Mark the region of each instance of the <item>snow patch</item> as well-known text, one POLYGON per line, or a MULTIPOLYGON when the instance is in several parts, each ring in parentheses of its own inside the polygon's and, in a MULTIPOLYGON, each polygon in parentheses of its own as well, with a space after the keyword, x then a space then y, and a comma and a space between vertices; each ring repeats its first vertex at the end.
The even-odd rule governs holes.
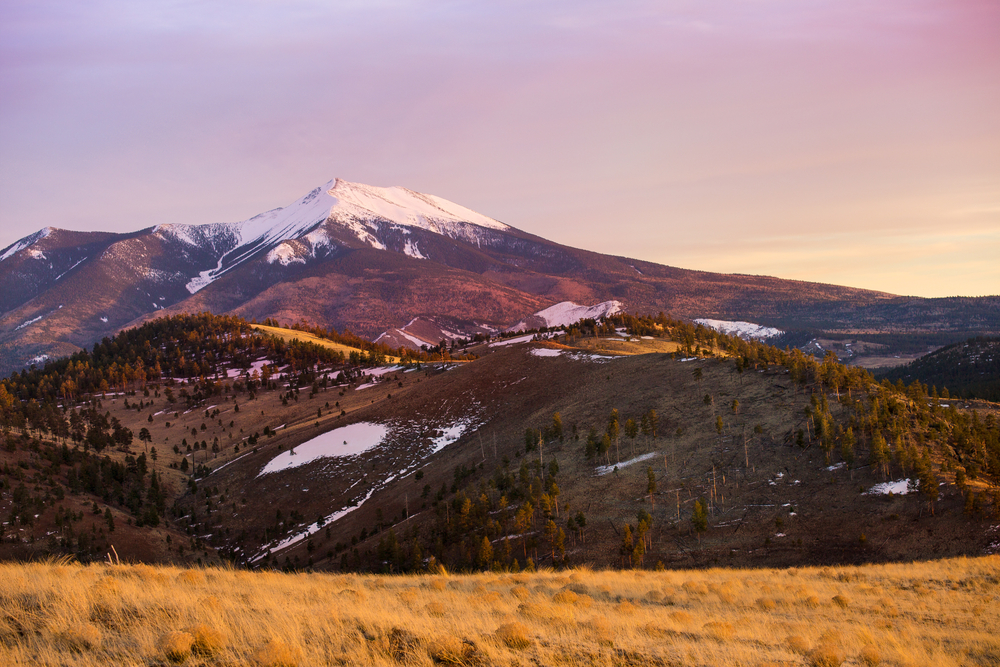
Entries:
POLYGON ((0 257, 0 262, 22 250, 29 247, 36 242, 49 236, 55 229, 51 227, 47 227, 39 231, 20 240, 8 247, 0 257))
POLYGON ((529 354, 539 357, 554 357, 561 356, 562 350, 558 349, 546 348, 535 348, 531 350, 530 349, 529 354))
POLYGON ((473 425, 471 418, 467 418, 454 422, 453 424, 441 428, 442 435, 433 439, 432 453, 436 453, 440 451, 445 447, 455 442, 473 425))
POLYGON ((42 315, 26 321, 21 324, 15 328, 15 331, 22 329, 26 327, 43 319, 44 315, 42 315))
POLYGON ((353 456, 363 453, 379 445, 388 433, 388 428, 380 424, 369 422, 359 422, 332 430, 295 447, 290 451, 281 453, 265 465, 257 477, 301 466, 322 458, 353 456))
POLYGON ((265 260, 270 264, 278 262, 285 267, 292 263, 306 263, 305 258, 298 256, 295 249, 287 242, 283 242, 268 253, 265 260))
POLYGON ((527 342, 532 340, 534 336, 533 334, 517 337, 490 343, 488 347, 500 347, 527 342))
POLYGON ((864 495, 906 495, 910 490, 910 485, 911 479, 905 479, 877 484, 870 488, 864 495))
POLYGON ((407 239, 404 248, 404 253, 409 256, 414 258, 421 259, 429 259, 421 253, 416 243, 413 242, 409 239, 407 239))
POLYGON ((513 326, 510 331, 522 331, 536 326, 529 326, 529 320, 537 318, 544 322, 544 326, 551 327, 566 326, 574 324, 582 319, 600 319, 622 311, 623 303, 613 300, 604 302, 591 306, 583 306, 570 301, 561 302, 535 313, 531 316, 513 326))
POLYGON ((784 333, 782 330, 753 323, 742 321, 727 321, 703 318, 699 318, 692 321, 697 324, 708 327, 727 335, 736 336, 747 340, 751 339, 762 340, 778 336, 784 333))
POLYGON ((657 456, 659 452, 651 452, 619 463, 602 466, 598 466, 595 470, 595 475, 600 476, 613 472, 616 468, 619 469, 644 461, 651 459, 657 456))

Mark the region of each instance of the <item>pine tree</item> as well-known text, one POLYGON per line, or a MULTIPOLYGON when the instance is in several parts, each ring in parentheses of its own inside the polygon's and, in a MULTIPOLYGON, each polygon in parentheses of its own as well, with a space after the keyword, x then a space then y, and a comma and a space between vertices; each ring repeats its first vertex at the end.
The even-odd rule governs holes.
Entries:
POLYGON ((701 534, 707 531, 708 523, 708 506, 707 502, 704 498, 700 498, 695 501, 691 522, 700 542, 701 538, 701 534))

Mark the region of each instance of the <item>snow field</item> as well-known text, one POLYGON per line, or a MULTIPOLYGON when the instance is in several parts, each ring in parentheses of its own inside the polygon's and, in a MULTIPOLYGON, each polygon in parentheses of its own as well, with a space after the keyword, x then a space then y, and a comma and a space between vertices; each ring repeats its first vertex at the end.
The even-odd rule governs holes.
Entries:
POLYGON ((265 465, 257 476, 258 478, 264 475, 290 469, 307 464, 322 458, 353 456, 367 451, 379 445, 388 433, 388 429, 385 425, 369 422, 360 422, 329 431, 278 455, 265 465))

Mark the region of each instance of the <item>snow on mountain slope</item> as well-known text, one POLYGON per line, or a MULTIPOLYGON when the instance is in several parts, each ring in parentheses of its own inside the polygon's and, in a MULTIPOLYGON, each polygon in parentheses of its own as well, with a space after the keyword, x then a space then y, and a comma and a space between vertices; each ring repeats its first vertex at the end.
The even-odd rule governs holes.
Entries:
MULTIPOLYGON (((285 242, 306 237, 314 257, 316 247, 332 244, 319 225, 330 219, 347 229, 362 242, 377 249, 387 248, 379 237, 380 225, 387 224, 404 228, 417 228, 477 243, 481 237, 476 228, 504 231, 511 227, 452 202, 399 187, 382 188, 335 179, 315 189, 289 206, 272 210, 241 222, 201 226, 161 225, 155 231, 170 234, 187 243, 204 247, 207 243, 221 251, 218 266, 201 272, 186 285, 192 295, 263 249, 268 249, 267 262, 285 264, 305 262, 304 255, 296 253, 291 246, 278 247, 285 242), (216 248, 215 241, 223 238, 225 248, 216 248)), ((407 241, 403 252, 417 259, 427 259, 415 242, 407 241)))
POLYGON ((447 235, 453 223, 464 223, 501 231, 510 230, 509 226, 442 198, 419 193, 397 186, 383 188, 348 182, 338 179, 329 193, 338 199, 337 210, 363 217, 377 217, 400 225, 420 228, 447 235))
POLYGON ((559 303, 537 312, 521 321, 508 330, 512 331, 521 331, 540 327, 567 326, 575 323, 582 319, 600 319, 622 311, 623 306, 622 302, 611 300, 591 306, 584 306, 568 301, 559 303))
POLYGON ((694 323, 708 327, 727 335, 733 335, 747 340, 751 339, 762 340, 774 337, 784 333, 782 330, 753 323, 741 321, 723 321, 711 319, 699 318, 694 320, 694 323))
MULTIPOLYGON (((16 242, 6 248, 0 257, 0 261, 5 260, 22 250, 28 248, 36 242, 49 236, 55 229, 51 227, 46 227, 16 242)), ((44 259, 44 255, 40 256, 41 252, 32 256, 40 259, 44 259)))

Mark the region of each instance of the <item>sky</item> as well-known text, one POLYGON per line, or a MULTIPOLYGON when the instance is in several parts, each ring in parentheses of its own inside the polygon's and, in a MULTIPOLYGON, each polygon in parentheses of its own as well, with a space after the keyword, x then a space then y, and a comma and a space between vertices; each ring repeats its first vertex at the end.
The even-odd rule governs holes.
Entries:
POLYGON ((443 197, 534 234, 568 245, 687 268, 817 281, 926 297, 1000 294, 1000 3, 996 0, 711 0, 613 1, 203 0, 10 0, 0 3, 0 248, 45 226, 82 230, 131 231, 159 223, 204 223, 241 220, 293 201, 333 177, 380 186, 398 185, 443 197))

